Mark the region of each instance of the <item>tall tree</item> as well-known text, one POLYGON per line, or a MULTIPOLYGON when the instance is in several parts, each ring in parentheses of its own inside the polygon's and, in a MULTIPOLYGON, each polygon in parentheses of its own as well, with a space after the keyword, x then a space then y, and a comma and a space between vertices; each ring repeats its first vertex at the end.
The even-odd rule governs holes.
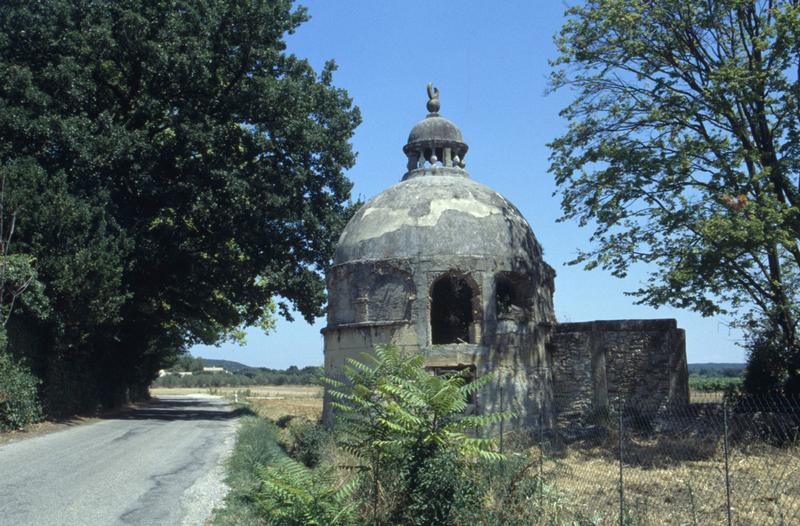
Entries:
POLYGON ((139 0, 134 2, 54 0, 35 3, 11 0, 0 8, 0 145, 0 166, 9 172, 9 185, 26 210, 18 224, 18 250, 33 256, 54 315, 27 323, 46 335, 48 349, 38 362, 48 381, 80 371, 91 378, 88 398, 112 400, 147 385, 156 371, 187 346, 198 342, 213 343, 246 325, 271 323, 274 296, 286 298, 279 306, 284 317, 293 306, 309 321, 322 312, 325 288, 320 273, 328 265, 339 230, 347 218, 350 183, 342 173, 355 162, 349 140, 361 117, 345 92, 332 85, 333 62, 317 74, 306 61, 286 52, 284 38, 308 18, 288 0, 139 0))
POLYGON ((592 0, 571 9, 558 37, 559 57, 554 61, 553 88, 574 89, 575 99, 561 113, 569 122, 568 131, 552 143, 551 167, 562 197, 563 220, 574 219, 593 228, 592 244, 571 263, 610 270, 616 277, 624 277, 632 266, 643 262, 653 269, 647 282, 633 293, 641 304, 689 307, 705 315, 729 312, 751 337, 751 362, 760 360, 759 354, 769 353, 772 372, 766 386, 800 392, 800 341, 798 331, 800 288, 800 80, 800 5, 797 0, 592 0))

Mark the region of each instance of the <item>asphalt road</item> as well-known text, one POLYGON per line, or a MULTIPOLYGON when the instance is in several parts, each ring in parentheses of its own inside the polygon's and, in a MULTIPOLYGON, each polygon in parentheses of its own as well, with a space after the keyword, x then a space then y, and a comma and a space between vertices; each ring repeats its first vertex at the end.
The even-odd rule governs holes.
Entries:
POLYGON ((219 505, 225 494, 223 462, 233 445, 237 423, 231 408, 217 397, 194 395, 162 397, 145 407, 111 419, 5 445, 0 447, 0 526, 95 525, 202 525, 215 507, 219 505))

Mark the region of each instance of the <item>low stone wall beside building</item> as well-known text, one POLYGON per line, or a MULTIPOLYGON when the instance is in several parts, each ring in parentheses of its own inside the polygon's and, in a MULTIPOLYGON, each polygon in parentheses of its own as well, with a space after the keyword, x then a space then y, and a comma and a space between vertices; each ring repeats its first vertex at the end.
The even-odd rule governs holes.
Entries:
POLYGON ((593 410, 602 411, 621 397, 628 404, 655 409, 673 404, 688 404, 688 373, 685 349, 685 334, 674 319, 657 319, 653 320, 611 320, 556 324, 549 347, 552 366, 554 400, 557 417, 561 420, 569 420, 574 416, 593 410))

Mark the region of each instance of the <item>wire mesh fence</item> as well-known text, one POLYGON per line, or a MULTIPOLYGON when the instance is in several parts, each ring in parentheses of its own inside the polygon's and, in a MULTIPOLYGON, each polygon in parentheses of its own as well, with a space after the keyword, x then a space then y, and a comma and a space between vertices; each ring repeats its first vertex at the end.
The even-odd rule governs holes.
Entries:
POLYGON ((541 428, 534 440, 540 456, 539 470, 542 498, 550 497, 566 503, 574 516, 573 524, 614 525, 664 524, 685 525, 800 525, 800 399, 785 397, 739 397, 707 396, 679 406, 655 407, 619 399, 610 401, 606 409, 567 415, 552 429, 541 428))

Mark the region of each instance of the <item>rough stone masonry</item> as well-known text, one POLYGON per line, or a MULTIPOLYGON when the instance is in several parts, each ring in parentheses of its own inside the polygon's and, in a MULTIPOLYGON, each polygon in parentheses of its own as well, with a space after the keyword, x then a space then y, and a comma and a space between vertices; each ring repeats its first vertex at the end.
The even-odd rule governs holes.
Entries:
MULTIPOLYGON (((413 127, 403 151, 408 159, 402 181, 371 199, 353 216, 341 235, 327 280, 329 299, 327 326, 324 330, 326 374, 337 376, 347 358, 356 358, 380 344, 393 344, 412 352, 427 352, 427 366, 437 374, 467 369, 474 377, 493 371, 495 380, 474 399, 473 411, 514 411, 518 416, 513 425, 524 428, 554 425, 557 421, 578 418, 588 411, 605 409, 619 395, 628 401, 658 407, 688 402, 688 388, 684 333, 673 319, 596 321, 577 323, 556 323, 553 301, 555 271, 542 259, 542 250, 525 218, 505 197, 468 177, 464 160, 468 148, 458 127, 439 114, 439 91, 429 85, 428 116, 413 127)), ((330 423, 330 409, 326 399, 325 418, 330 423)))

